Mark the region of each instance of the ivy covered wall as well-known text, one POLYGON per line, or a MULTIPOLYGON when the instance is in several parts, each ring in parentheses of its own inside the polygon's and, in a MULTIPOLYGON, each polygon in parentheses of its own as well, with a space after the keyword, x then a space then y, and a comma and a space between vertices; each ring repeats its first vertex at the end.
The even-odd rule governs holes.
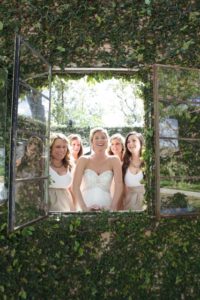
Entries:
POLYGON ((58 218, 51 217, 36 224, 23 229, 7 236, 6 232, 5 219, 0 208, 0 299, 33 299, 37 300, 50 299, 60 300, 71 299, 77 300, 88 299, 138 300, 145 299, 181 299, 199 299, 200 281, 200 258, 199 253, 200 241, 199 237, 200 225, 200 219, 162 219, 159 223, 145 214, 132 213, 114 214, 97 214, 94 218, 90 215, 74 216, 58 218))
POLYGON ((0 60, 1 64, 11 68, 13 56, 13 38, 16 31, 23 34, 35 48, 39 50, 53 65, 61 68, 72 66, 84 66, 91 67, 98 66, 121 67, 131 67, 154 63, 177 64, 184 66, 199 67, 200 63, 199 27, 200 23, 200 2, 193 0, 171 0, 167 1, 161 0, 126 0, 122 1, 118 0, 82 0, 60 1, 48 0, 44 1, 34 0, 13 1, 3 0, 0 9, 0 41, 1 47, 0 60))
MULTIPOLYGON (((199 236, 200 219, 163 219, 158 222, 146 214, 132 214, 114 215, 100 214, 94 217, 73 216, 59 220, 51 218, 12 234, 7 235, 6 228, 7 211, 4 205, 0 205, 0 298, 5 299, 132 299, 198 299, 200 287, 199 236)), ((9 71, 9 78, 12 78, 14 36, 15 32, 22 33, 36 49, 40 51, 53 65, 62 68, 71 66, 86 67, 104 66, 115 67, 141 67, 155 63, 174 64, 190 67, 200 68, 199 26, 200 22, 200 2, 193 0, 166 1, 160 0, 123 0, 107 1, 101 0, 41 1, 37 0, 9 1, 3 0, 0 6, 0 65, 9 71)), ((150 103, 145 103, 146 115, 151 114, 152 95, 150 86, 145 85, 145 94, 150 103)), ((148 144, 151 145, 153 133, 150 129, 146 134, 148 144)), ((149 149, 146 159, 151 166, 153 154, 149 149)), ((147 125, 151 130, 151 121, 148 117, 147 125)), ((144 68, 143 78, 148 76, 144 68)), ((147 191, 151 197, 154 191, 147 191)))

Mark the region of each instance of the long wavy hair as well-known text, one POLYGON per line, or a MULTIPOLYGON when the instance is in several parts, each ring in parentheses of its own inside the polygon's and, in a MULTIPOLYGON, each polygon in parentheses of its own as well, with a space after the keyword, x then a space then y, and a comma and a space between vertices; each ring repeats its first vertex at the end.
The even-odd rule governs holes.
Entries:
POLYGON ((54 144, 57 139, 60 139, 66 142, 67 146, 67 149, 66 154, 62 161, 63 164, 65 168, 68 168, 68 166, 70 171, 72 167, 70 160, 70 157, 69 142, 67 138, 64 134, 60 133, 52 133, 50 137, 50 157, 51 159, 52 152, 52 148, 54 144))
POLYGON ((38 171, 40 170, 42 173, 42 163, 43 147, 43 143, 42 139, 36 136, 32 136, 27 142, 26 147, 25 145, 25 150, 24 154, 21 159, 20 165, 17 167, 17 171, 19 172, 23 170, 25 168, 30 168, 34 169, 38 171), (28 148, 33 145, 36 146, 32 155, 28 154, 28 148))
POLYGON ((142 158, 142 156, 144 148, 144 139, 142 134, 135 131, 131 131, 133 132, 129 132, 125 139, 125 149, 123 161, 122 168, 123 180, 124 180, 126 172, 130 164, 130 162, 132 155, 130 151, 128 149, 127 145, 129 136, 133 135, 137 137, 139 139, 140 143, 140 153, 141 167, 145 166, 144 165, 144 162, 142 158))
POLYGON ((71 145, 74 140, 76 140, 80 142, 80 149, 78 153, 78 158, 83 155, 83 146, 81 136, 78 134, 72 134, 68 136, 69 141, 70 145, 71 145))

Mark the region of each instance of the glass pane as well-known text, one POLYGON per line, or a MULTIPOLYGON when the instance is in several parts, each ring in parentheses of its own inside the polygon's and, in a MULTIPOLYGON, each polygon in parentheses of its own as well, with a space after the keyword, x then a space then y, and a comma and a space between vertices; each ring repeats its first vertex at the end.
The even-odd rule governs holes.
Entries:
POLYGON ((20 94, 18 108, 18 126, 16 134, 16 140, 15 155, 16 159, 15 182, 15 225, 18 226, 26 222, 44 215, 47 211, 48 183, 48 137, 49 129, 48 125, 49 103, 49 99, 48 99, 40 93, 27 87, 20 85, 20 94))
POLYGON ((47 210, 47 205, 45 199, 46 199, 45 194, 46 193, 45 186, 45 181, 41 179, 39 180, 32 180, 22 181, 16 182, 15 189, 15 196, 16 194, 15 203, 15 222, 18 226, 29 221, 45 215, 45 211, 47 210))
POLYGON ((194 140, 190 139, 186 140, 168 139, 160 139, 160 175, 163 176, 179 178, 180 177, 185 178, 197 176, 200 178, 200 140, 194 140))
POLYGON ((10 154, 11 160, 10 167, 9 212, 9 229, 11 230, 25 224, 36 220, 47 214, 48 190, 48 184, 49 178, 48 174, 49 156, 49 126, 50 104, 50 81, 51 70, 50 66, 40 54, 36 51, 25 41, 17 35, 16 40, 14 71, 14 84, 12 110, 11 150, 10 154))
POLYGON ((46 135, 48 134, 49 110, 49 100, 46 95, 35 90, 28 86, 20 85, 18 105, 18 131, 25 133, 30 133, 30 131, 35 134, 39 134, 46 135))
MULTIPOLYGON (((34 49, 25 41, 23 39, 21 44, 20 51, 20 78, 21 82, 25 83, 32 86, 34 88, 38 90, 39 90, 38 86, 39 87, 41 87, 40 90, 42 90, 42 87, 46 86, 48 86, 49 82, 48 83, 49 77, 49 65, 47 61, 34 49)), ((49 94, 49 90, 46 91, 47 97, 51 96, 49 94)))
POLYGON ((171 104, 160 102, 159 105, 160 116, 159 119, 159 131, 160 137, 171 137, 176 138, 180 137, 191 138, 200 138, 200 102, 184 104, 174 104, 176 103, 171 104))
POLYGON ((6 199, 7 199, 7 190, 5 186, 5 171, 6 173, 5 166, 5 136, 6 122, 6 118, 7 98, 6 90, 7 80, 7 73, 2 69, 0 69, 0 118, 0 202, 6 199))
POLYGON ((199 99, 200 95, 199 91, 200 81, 199 70, 193 69, 182 68, 165 66, 159 66, 158 69, 158 82, 159 96, 159 100, 164 101, 177 102, 175 101, 186 102, 191 101, 197 99, 199 99))
POLYGON ((176 66, 165 66, 157 65, 155 79, 157 79, 155 89, 155 94, 159 102, 155 101, 155 107, 158 112, 156 116, 156 145, 156 160, 159 171, 157 181, 157 190, 161 190, 157 195, 157 201, 161 203, 161 214, 176 214, 200 212, 200 155, 200 93, 199 89, 200 83, 200 71, 196 69, 183 68, 176 66))
POLYGON ((29 178, 45 176, 47 173, 47 167, 46 163, 45 163, 48 158, 48 156, 45 152, 45 148, 47 148, 47 139, 42 139, 41 137, 37 136, 32 136, 26 139, 27 140, 24 139, 26 135, 24 133, 23 135, 23 139, 19 139, 17 140, 16 149, 16 178, 29 178))
POLYGON ((193 213, 200 212, 200 183, 199 179, 182 179, 178 180, 170 179, 162 179, 161 182, 160 196, 161 200, 161 213, 165 214, 180 213, 178 214, 185 213, 193 213))

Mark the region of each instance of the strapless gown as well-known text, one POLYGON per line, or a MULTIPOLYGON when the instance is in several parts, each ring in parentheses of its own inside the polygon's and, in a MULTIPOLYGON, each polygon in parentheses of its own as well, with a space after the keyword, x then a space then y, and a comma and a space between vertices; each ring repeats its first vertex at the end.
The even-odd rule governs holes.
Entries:
POLYGON ((111 184, 113 177, 113 173, 111 170, 107 170, 98 175, 96 172, 91 169, 86 169, 84 172, 81 188, 83 199, 87 207, 89 207, 93 205, 98 205, 102 209, 110 209, 111 204, 112 200, 110 190, 111 184))
POLYGON ((136 174, 131 173, 129 169, 130 168, 128 168, 125 175, 125 184, 127 189, 126 196, 124 200, 124 209, 127 210, 143 210, 145 209, 144 200, 144 194, 145 192, 144 185, 140 183, 143 179, 143 173, 144 172, 140 171, 136 174))
POLYGON ((74 210, 73 205, 73 201, 70 193, 68 188, 71 184, 72 179, 72 175, 70 171, 68 170, 66 174, 62 175, 59 175, 54 169, 50 167, 49 170, 50 179, 49 192, 49 199, 50 197, 49 206, 49 210, 52 211, 66 212, 74 210))

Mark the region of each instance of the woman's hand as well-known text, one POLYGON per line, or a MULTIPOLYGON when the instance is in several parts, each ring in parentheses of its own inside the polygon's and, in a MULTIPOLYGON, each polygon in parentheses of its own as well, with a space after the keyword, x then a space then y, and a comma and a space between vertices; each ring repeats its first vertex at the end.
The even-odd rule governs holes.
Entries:
POLYGON ((98 205, 95 204, 93 205, 87 208, 89 208, 89 211, 100 211, 101 209, 102 208, 98 205))

